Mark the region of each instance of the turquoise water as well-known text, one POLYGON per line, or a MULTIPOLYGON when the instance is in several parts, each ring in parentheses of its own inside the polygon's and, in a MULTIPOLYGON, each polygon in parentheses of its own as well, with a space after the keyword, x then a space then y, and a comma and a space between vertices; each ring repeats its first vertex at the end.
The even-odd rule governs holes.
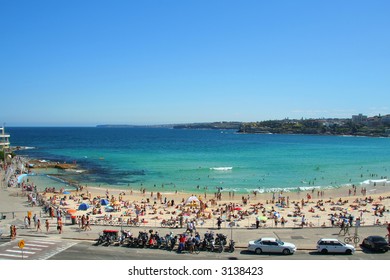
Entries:
MULTIPOLYGON (((242 193, 255 191, 264 192, 280 190, 285 191, 317 187, 325 188, 342 186, 348 184, 358 184, 366 180, 386 178, 390 176, 390 138, 347 137, 294 135, 262 135, 238 134, 232 131, 196 130, 181 130, 153 128, 9 128, 12 146, 27 146, 35 148, 18 152, 22 155, 54 161, 78 162, 80 168, 79 172, 59 171, 62 178, 76 181, 83 185, 106 186, 128 189, 146 188, 166 191, 183 190, 193 192, 206 190, 213 192, 218 188, 228 191, 232 190, 242 193)), ((50 181, 40 183, 50 185, 50 181)))

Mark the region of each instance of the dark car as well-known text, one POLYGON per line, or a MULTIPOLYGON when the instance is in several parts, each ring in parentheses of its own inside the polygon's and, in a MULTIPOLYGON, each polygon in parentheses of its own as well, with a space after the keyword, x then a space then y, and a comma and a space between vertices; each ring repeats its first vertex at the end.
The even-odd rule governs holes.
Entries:
POLYGON ((370 249, 374 251, 382 251, 386 252, 389 250, 389 246, 387 241, 384 237, 380 236, 368 236, 363 240, 362 245, 364 247, 370 249))

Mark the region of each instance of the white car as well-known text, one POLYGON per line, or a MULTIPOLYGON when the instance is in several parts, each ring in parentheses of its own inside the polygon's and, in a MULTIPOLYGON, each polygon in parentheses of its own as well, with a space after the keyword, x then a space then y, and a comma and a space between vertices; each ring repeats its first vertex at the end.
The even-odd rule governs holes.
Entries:
POLYGON ((291 243, 283 242, 275 238, 271 237, 265 237, 257 240, 251 241, 250 240, 247 248, 248 250, 257 253, 255 254, 268 253, 281 253, 286 255, 291 254, 293 254, 296 250, 297 249, 295 245, 291 243))
POLYGON ((356 251, 355 250, 354 246, 345 243, 338 240, 339 239, 331 238, 321 238, 317 243, 317 251, 324 254, 329 253, 339 253, 352 254, 356 251))

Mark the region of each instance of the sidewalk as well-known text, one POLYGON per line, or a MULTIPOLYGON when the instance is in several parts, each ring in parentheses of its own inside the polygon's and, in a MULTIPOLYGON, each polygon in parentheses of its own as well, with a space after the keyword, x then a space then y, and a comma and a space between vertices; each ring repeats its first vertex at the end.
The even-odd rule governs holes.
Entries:
MULTIPOLYGON (((298 250, 315 250, 317 241, 321 238, 337 238, 343 242, 344 236, 338 236, 339 228, 261 228, 257 229, 239 228, 230 229, 226 228, 220 230, 209 228, 202 228, 197 230, 203 239, 205 231, 212 231, 215 233, 222 233, 226 235, 229 240, 232 236, 237 248, 247 248, 248 241, 257 239, 261 237, 277 237, 284 241, 294 243, 298 250)), ((91 241, 95 241, 104 229, 115 229, 120 232, 121 226, 91 226, 91 230, 85 231, 80 229, 78 225, 65 224, 63 228, 63 233, 59 235, 56 230, 54 218, 48 235, 43 227, 43 232, 37 232, 33 229, 27 229, 23 228, 23 224, 18 224, 18 237, 29 236, 35 236, 44 237, 70 239, 91 241)), ((149 227, 145 226, 137 227, 131 227, 123 226, 122 229, 128 231, 137 236, 140 231, 148 231, 152 229, 159 232, 162 237, 171 231, 175 234, 183 233, 186 229, 173 229, 157 227, 149 227)), ((359 228, 358 232, 361 242, 367 235, 377 235, 384 236, 387 229, 383 226, 367 226, 359 228)), ((353 235, 355 229, 351 227, 351 234, 353 235)), ((359 243, 356 249, 360 250, 359 243)), ((6 232, 6 237, 10 232, 6 232)))

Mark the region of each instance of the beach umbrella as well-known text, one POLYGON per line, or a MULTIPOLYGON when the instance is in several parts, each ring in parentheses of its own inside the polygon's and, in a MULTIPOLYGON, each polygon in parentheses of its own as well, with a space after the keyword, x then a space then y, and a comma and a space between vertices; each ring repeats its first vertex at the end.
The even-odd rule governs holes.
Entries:
POLYGON ((243 209, 240 207, 235 207, 234 210, 241 211, 243 209))
POLYGON ((109 205, 109 201, 106 199, 101 199, 100 203, 102 204, 100 205, 106 206, 104 205, 109 205))
POLYGON ((68 209, 67 212, 68 214, 72 214, 78 211, 75 209, 68 209))
POLYGON ((186 205, 188 204, 192 204, 192 205, 200 203, 199 199, 195 196, 191 196, 188 198, 187 199, 184 204, 186 205))
POLYGON ((63 194, 70 194, 70 192, 68 191, 64 191, 63 194))
POLYGON ((86 203, 82 203, 81 205, 80 203, 78 210, 87 210, 90 206, 86 203))

